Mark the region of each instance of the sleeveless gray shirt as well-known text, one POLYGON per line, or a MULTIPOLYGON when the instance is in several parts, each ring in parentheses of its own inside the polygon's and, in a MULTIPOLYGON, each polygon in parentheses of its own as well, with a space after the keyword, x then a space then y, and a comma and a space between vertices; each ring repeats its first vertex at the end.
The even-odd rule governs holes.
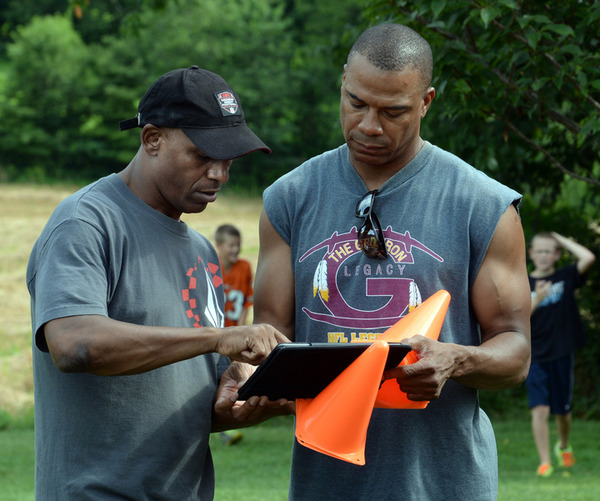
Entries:
MULTIPOLYGON (((416 157, 380 188, 373 207, 384 229, 389 255, 383 260, 366 258, 356 244, 356 234, 363 221, 355 216, 355 206, 368 189, 350 163, 346 145, 313 158, 276 181, 264 194, 265 211, 274 227, 291 248, 296 300, 295 341, 342 342, 373 338, 407 314, 409 309, 444 288, 452 297, 439 341, 479 346, 480 333, 468 297, 500 217, 512 203, 517 205, 521 196, 450 154, 426 142, 416 157)), ((478 500, 492 500, 497 498, 497 459, 494 434, 489 419, 479 406, 476 390, 448 380, 440 398, 423 410, 375 409, 368 429, 365 466, 355 465, 321 454, 294 443, 290 499, 327 499, 478 500)))

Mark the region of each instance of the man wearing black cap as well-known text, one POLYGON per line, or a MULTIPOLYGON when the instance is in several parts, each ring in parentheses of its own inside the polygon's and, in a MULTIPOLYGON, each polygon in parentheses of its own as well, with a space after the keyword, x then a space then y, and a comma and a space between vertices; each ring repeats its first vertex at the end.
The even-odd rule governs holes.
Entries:
POLYGON ((214 396, 226 358, 258 365, 285 336, 266 324, 223 329, 223 288, 218 256, 209 241, 179 220, 182 213, 202 212, 228 179, 231 160, 257 150, 271 151, 246 125, 238 96, 220 76, 194 66, 165 73, 149 89, 139 104, 137 117, 121 122, 121 130, 141 127, 141 147, 124 171, 104 177, 69 197, 57 207, 33 249, 26 274, 31 298, 34 364, 36 444, 36 498, 44 501, 81 499, 192 500, 213 498, 214 477, 208 444, 210 430, 240 425, 237 419, 252 415, 259 403, 256 397, 211 423, 214 396))

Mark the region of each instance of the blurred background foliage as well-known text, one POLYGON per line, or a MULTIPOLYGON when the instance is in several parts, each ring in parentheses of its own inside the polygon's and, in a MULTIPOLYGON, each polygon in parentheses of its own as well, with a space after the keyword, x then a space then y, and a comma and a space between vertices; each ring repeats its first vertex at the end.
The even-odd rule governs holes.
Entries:
POLYGON ((341 141, 336 119, 338 76, 344 50, 339 48, 350 22, 360 17, 361 10, 355 2, 326 2, 274 2, 269 0, 169 1, 119 0, 67 4, 65 0, 52 2, 12 1, 3 12, 3 54, 6 71, 4 90, 0 98, 1 134, 11 139, 1 145, 3 176, 8 179, 91 178, 123 168, 137 148, 140 139, 135 132, 119 133, 118 121, 135 115, 138 100, 157 77, 169 70, 194 64, 221 74, 240 94, 248 123, 275 150, 273 156, 251 155, 238 161, 232 183, 257 191, 295 164, 341 141))
MULTIPOLYGON (((394 21, 410 25, 431 42, 435 59, 434 80, 437 96, 423 124, 421 135, 524 194, 521 214, 528 241, 537 231, 553 230, 576 239, 600 257, 600 229, 598 211, 600 204, 600 3, 590 0, 562 2, 503 0, 327 0, 0 0, 0 182, 27 182, 86 181, 123 169, 138 148, 140 138, 135 131, 119 132, 118 121, 135 116, 138 99, 158 76, 172 69, 195 64, 221 74, 239 92, 249 125, 274 149, 270 157, 254 154, 235 161, 228 189, 257 194, 278 177, 311 156, 339 145, 343 140, 339 126, 339 88, 345 55, 360 31, 376 23, 394 21)), ((580 291, 580 305, 591 341, 577 356, 576 412, 582 417, 600 417, 600 315, 599 268, 598 264, 590 271, 588 284, 580 291)), ((524 388, 481 395, 498 413, 524 403, 524 388)))

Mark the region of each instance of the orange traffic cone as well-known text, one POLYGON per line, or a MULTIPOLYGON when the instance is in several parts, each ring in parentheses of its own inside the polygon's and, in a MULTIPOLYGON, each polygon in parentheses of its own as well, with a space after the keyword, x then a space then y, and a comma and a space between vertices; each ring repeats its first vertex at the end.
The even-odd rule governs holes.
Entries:
MULTIPOLYGON (((450 300, 450 294, 443 289, 437 292, 383 333, 378 339, 390 342, 398 342, 417 334, 436 340, 438 339, 447 311, 450 300)), ((389 379, 382 384, 377 396, 375 406, 380 408, 399 409, 422 409, 428 406, 429 401, 413 401, 408 399, 406 393, 401 391, 396 379, 389 379)), ((415 352, 411 350, 399 365, 406 365, 414 363, 418 360, 415 352)))
POLYGON ((389 345, 383 341, 376 341, 318 395, 313 399, 296 399, 296 437, 301 444, 318 452, 355 464, 365 465, 365 448, 367 431, 389 350, 389 345))

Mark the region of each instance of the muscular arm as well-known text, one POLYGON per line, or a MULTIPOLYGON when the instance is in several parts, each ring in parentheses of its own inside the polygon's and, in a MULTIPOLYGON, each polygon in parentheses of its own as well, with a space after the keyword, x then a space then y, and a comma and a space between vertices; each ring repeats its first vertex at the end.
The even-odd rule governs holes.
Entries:
POLYGON ((260 242, 259 256, 254 286, 254 321, 273 325, 290 339, 294 341, 295 304, 294 279, 291 262, 291 251, 289 246, 277 232, 272 225, 263 209, 260 218, 259 230, 260 242))
POLYGON ((480 389, 500 389, 517 385, 523 382, 528 373, 530 358, 530 305, 531 297, 526 268, 526 258, 524 237, 520 221, 515 208, 511 205, 500 220, 471 292, 471 301, 478 321, 481 327, 482 343, 479 347, 469 348, 467 354, 456 369, 453 378, 480 389))
POLYGON ((50 321, 44 327, 46 340, 55 365, 63 372, 86 372, 98 375, 116 375, 135 374, 155 369, 159 367, 207 353, 217 352, 232 359, 254 364, 259 364, 278 343, 288 341, 283 335, 270 326, 258 325, 220 329, 211 327, 199 328, 177 328, 142 326, 93 315, 82 315, 62 318, 50 321))
POLYGON ((431 400, 439 397, 445 383, 450 378, 475 388, 494 390, 518 385, 527 377, 530 360, 530 329, 529 325, 530 291, 526 269, 525 247, 522 229, 516 210, 511 206, 501 217, 471 292, 471 302, 482 331, 482 343, 478 346, 465 346, 452 343, 443 343, 417 336, 405 340, 418 352, 419 360, 415 364, 403 366, 386 373, 386 377, 396 377, 402 390, 413 400, 431 400))

